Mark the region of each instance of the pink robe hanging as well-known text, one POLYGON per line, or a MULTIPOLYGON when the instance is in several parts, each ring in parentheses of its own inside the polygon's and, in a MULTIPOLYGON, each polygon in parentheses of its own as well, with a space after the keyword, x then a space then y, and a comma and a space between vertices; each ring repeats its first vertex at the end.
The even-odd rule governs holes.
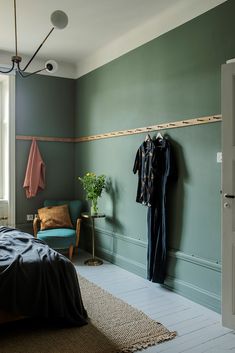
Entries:
POLYGON ((45 187, 45 165, 43 161, 40 153, 35 139, 33 139, 32 142, 29 155, 25 178, 23 186, 25 189, 26 193, 26 197, 29 198, 36 196, 37 192, 44 189, 45 187))

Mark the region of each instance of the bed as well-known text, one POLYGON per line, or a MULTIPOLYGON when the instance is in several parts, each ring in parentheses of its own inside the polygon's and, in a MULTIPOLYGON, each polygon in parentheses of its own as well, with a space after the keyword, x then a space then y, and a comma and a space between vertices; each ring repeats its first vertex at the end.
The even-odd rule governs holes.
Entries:
POLYGON ((72 325, 81 326, 87 324, 87 315, 83 304, 76 271, 71 261, 61 254, 52 249, 42 241, 34 238, 31 234, 25 233, 13 228, 5 227, 0 227, 0 323, 6 321, 18 318, 27 317, 45 319, 68 325, 72 325))

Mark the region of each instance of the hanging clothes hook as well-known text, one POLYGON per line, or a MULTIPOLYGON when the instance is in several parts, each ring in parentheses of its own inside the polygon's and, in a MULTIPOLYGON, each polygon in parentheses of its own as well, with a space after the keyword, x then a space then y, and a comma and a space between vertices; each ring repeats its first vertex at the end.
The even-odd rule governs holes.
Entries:
POLYGON ((163 139, 164 138, 162 134, 159 132, 158 131, 156 138, 157 139, 163 139))
POLYGON ((145 138, 145 141, 151 141, 151 137, 148 133, 145 138))

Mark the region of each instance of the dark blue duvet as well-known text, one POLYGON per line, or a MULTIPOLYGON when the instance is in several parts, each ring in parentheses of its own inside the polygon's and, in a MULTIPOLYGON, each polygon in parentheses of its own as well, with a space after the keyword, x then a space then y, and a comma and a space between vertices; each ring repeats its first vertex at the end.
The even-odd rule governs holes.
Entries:
POLYGON ((87 323, 86 319, 87 317, 82 300, 76 271, 72 263, 64 256, 49 247, 43 242, 36 239, 31 235, 12 228, 0 227, 0 309, 10 312, 17 315, 50 319, 68 324, 81 326, 87 323))

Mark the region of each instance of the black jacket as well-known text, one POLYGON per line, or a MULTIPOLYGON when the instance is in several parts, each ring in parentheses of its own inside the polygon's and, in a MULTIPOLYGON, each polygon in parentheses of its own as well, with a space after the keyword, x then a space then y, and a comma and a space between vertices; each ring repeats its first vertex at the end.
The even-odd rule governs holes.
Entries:
POLYGON ((156 190, 159 190, 159 187, 166 186, 169 177, 175 176, 175 169, 173 165, 172 153, 170 143, 167 138, 157 138, 155 141, 149 138, 142 143, 137 152, 134 164, 133 171, 135 174, 138 170, 138 183, 136 201, 143 204, 148 206, 152 206, 156 197, 156 190))

